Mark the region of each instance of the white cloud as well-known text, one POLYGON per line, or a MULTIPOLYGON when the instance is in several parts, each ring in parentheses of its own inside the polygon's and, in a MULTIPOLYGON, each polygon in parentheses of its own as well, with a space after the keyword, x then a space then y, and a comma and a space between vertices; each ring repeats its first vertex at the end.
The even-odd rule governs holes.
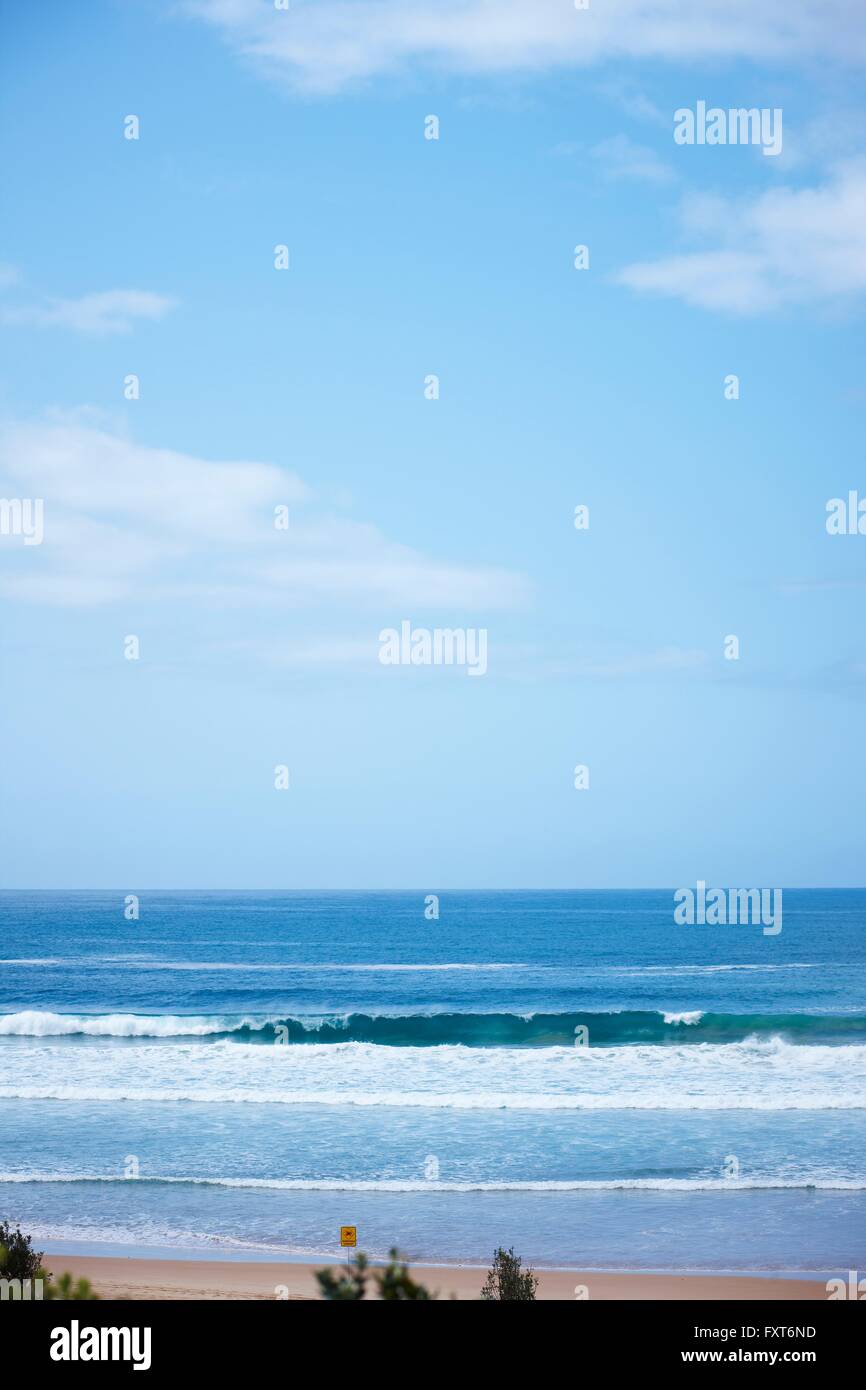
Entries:
POLYGON ((406 547, 388 542, 376 532, 374 543, 361 546, 354 553, 328 548, 320 555, 281 561, 266 570, 265 576, 277 589, 323 597, 345 594, 385 602, 399 601, 434 606, 485 608, 518 605, 526 594, 522 577, 503 569, 438 564, 406 547))
POLYGON ((399 0, 293 0, 289 11, 276 10, 272 0, 186 0, 187 11, 218 27, 241 54, 302 89, 331 92, 350 82, 418 62, 465 72, 533 71, 627 58, 689 61, 701 58, 741 58, 759 60, 832 57, 851 62, 866 61, 866 13, 860 0, 749 0, 594 0, 587 10, 577 10, 570 0, 399 0))
POLYGON ((851 161, 840 166, 824 185, 810 189, 774 188, 749 201, 690 197, 680 208, 684 234, 715 243, 709 248, 630 265, 619 273, 617 281, 637 290, 675 297, 698 307, 744 315, 774 310, 787 304, 813 302, 831 303, 866 291, 866 161, 851 161))
POLYGON ((244 541, 257 534, 253 518, 263 506, 300 501, 309 494, 304 484, 294 475, 268 464, 244 462, 221 463, 202 460, 176 451, 139 445, 117 434, 74 422, 54 424, 20 424, 7 427, 0 435, 0 471, 28 495, 41 496, 64 517, 86 517, 94 524, 105 525, 109 519, 124 527, 152 530, 160 537, 185 537, 188 543, 244 541))
POLYGON ((5 323, 65 327, 77 332, 99 335, 105 335, 130 332, 136 319, 159 320, 174 307, 174 301, 166 296, 147 291, 127 290, 114 290, 94 293, 71 299, 51 299, 40 305, 27 305, 4 310, 2 316, 5 323))
POLYGON ((670 182, 676 177, 673 168, 662 160, 652 148, 634 142, 626 134, 620 134, 601 141, 590 152, 600 164, 606 177, 612 180, 633 180, 661 184, 670 182))
POLYGON ((385 537, 376 527, 322 511, 313 493, 296 474, 267 463, 216 462, 142 444, 74 420, 58 423, 9 425, 0 431, 0 496, 44 498, 44 542, 39 546, 2 544, 0 556, 6 563, 0 588, 7 596, 45 603, 88 605, 129 598, 325 606, 437 605, 465 608, 499 608, 519 605, 528 594, 524 577, 504 569, 439 561, 385 537), (273 510, 283 504, 290 508, 289 530, 276 530, 273 510))
POLYGON ((822 170, 827 167, 828 151, 835 163, 856 157, 866 146, 866 112, 847 103, 833 102, 818 114, 800 123, 788 119, 785 111, 784 142, 780 154, 768 161, 771 172, 782 180, 795 170, 806 170, 810 167, 822 170))

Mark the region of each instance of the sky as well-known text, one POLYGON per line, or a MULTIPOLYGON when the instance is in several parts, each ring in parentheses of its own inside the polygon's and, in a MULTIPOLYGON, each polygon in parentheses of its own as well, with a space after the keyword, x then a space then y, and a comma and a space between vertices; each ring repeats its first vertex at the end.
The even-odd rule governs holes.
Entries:
POLYGON ((0 150, 4 172, 0 232, 0 498, 43 503, 42 543, 29 544, 9 513, 0 541, 0 885, 9 888, 517 888, 863 885, 866 534, 829 535, 827 502, 865 491, 866 13, 859 1, 594 0, 582 11, 569 0, 290 0, 90 0, 89 5, 0 3, 0 150), (411 626, 486 631, 488 668, 382 665, 380 632, 411 626), (782 145, 677 143, 675 114, 699 106, 780 111, 782 145))

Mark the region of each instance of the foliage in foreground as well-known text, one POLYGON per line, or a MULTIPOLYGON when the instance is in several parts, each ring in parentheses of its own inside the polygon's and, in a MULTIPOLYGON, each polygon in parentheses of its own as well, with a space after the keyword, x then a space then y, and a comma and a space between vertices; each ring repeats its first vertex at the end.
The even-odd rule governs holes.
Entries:
POLYGON ((85 1278, 80 1278, 73 1283, 73 1276, 68 1272, 64 1272, 56 1281, 52 1281, 47 1284, 45 1290, 45 1298, 50 1300, 67 1301, 99 1301, 99 1296, 94 1292, 90 1281, 85 1278))
POLYGON ((396 1248, 392 1248, 389 1254, 389 1264, 383 1268, 371 1270, 366 1256, 359 1252, 350 1270, 336 1272, 332 1267, 317 1271, 316 1276, 323 1298, 330 1301, 357 1301, 367 1297, 371 1277, 375 1291, 369 1296, 376 1297, 383 1301, 432 1301, 436 1296, 411 1278, 407 1264, 402 1261, 396 1248))
MULTIPOLYGON (((401 1258, 396 1248, 390 1250, 388 1266, 372 1269, 366 1256, 360 1251, 350 1269, 328 1267, 315 1273, 323 1298, 330 1301, 356 1301, 371 1297, 386 1301, 433 1300, 438 1296, 411 1278, 408 1266, 401 1258)), ((514 1254, 513 1247, 506 1251, 500 1247, 496 1252, 480 1297, 486 1301, 536 1301, 537 1278, 531 1267, 523 1270, 521 1258, 514 1254)))
POLYGON ((535 1301, 538 1280, 531 1268, 523 1271, 521 1258, 514 1254, 513 1247, 506 1251, 500 1247, 495 1253, 493 1263, 481 1292, 481 1299, 488 1301, 535 1301))
POLYGON ((65 1272, 55 1281, 52 1274, 42 1266, 43 1253, 34 1250, 31 1237, 23 1234, 19 1227, 12 1228, 9 1222, 0 1222, 0 1279, 11 1281, 21 1281, 22 1285, 28 1285, 33 1281, 41 1281, 43 1285, 43 1297, 48 1300, 69 1301, 99 1301, 88 1280, 81 1278, 74 1282, 71 1274, 65 1272))
POLYGON ((31 1237, 24 1235, 18 1226, 13 1230, 9 1222, 0 1222, 0 1278, 27 1280, 38 1278, 49 1280, 52 1276, 42 1268, 42 1253, 33 1250, 31 1237))

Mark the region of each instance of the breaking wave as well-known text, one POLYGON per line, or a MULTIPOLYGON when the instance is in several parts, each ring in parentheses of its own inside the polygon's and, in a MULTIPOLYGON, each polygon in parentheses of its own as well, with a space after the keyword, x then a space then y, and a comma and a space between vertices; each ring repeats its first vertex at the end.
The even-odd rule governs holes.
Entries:
POLYGON ((754 1036, 779 1036, 796 1043, 866 1042, 866 1015, 816 1015, 791 1013, 725 1014, 697 1010, 545 1013, 459 1012, 384 1014, 233 1016, 138 1015, 133 1013, 67 1014, 30 1010, 0 1016, 0 1036, 41 1037, 83 1036, 122 1039, 196 1038, 272 1044, 277 1037, 289 1043, 365 1042, 396 1047, 454 1044, 476 1047, 507 1046, 557 1046, 574 1044, 577 1029, 586 1028, 590 1046, 612 1046, 639 1043, 735 1043, 754 1036))

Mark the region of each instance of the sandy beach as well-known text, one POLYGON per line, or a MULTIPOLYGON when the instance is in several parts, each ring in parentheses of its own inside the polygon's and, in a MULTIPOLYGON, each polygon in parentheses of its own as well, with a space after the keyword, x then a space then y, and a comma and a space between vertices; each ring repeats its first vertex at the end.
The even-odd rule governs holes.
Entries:
MULTIPOLYGON (((305 1300, 318 1298, 315 1272, 323 1263, 266 1263, 53 1255, 46 1251, 45 1263, 56 1275, 68 1270, 76 1277, 87 1277, 103 1299, 162 1300, 274 1300, 279 1288, 282 1299, 305 1300)), ((576 1286, 586 1286, 590 1300, 663 1300, 667 1301, 694 1300, 827 1300, 823 1281, 750 1276, 684 1275, 562 1270, 539 1271, 538 1299, 574 1301, 576 1286)), ((477 1299, 487 1271, 480 1267, 411 1266, 413 1275, 444 1298, 477 1299)))

